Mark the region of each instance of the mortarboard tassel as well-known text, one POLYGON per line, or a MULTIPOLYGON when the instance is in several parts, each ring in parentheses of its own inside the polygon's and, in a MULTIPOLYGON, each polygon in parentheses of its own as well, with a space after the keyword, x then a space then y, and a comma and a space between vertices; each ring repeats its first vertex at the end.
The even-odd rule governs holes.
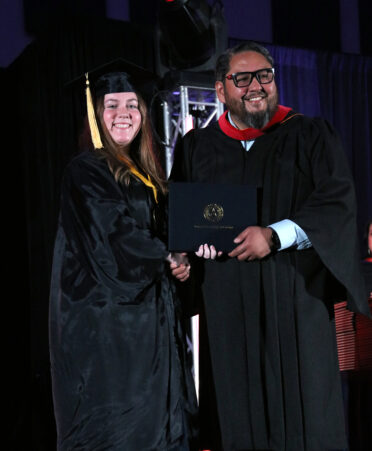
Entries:
POLYGON ((91 136, 93 144, 96 149, 102 149, 103 147, 96 119, 90 87, 89 79, 88 77, 88 73, 86 73, 86 90, 87 112, 88 118, 91 136))

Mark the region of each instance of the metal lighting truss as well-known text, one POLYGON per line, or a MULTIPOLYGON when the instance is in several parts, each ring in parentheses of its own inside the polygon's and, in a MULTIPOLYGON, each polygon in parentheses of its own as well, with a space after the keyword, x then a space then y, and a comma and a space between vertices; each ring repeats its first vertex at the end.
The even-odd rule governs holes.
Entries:
POLYGON ((166 156, 165 160, 167 177, 169 176, 172 166, 174 148, 179 137, 185 135, 191 128, 204 128, 213 120, 217 120, 224 110, 224 105, 218 99, 214 88, 189 85, 180 85, 163 96, 162 108, 164 131, 164 140, 166 156))

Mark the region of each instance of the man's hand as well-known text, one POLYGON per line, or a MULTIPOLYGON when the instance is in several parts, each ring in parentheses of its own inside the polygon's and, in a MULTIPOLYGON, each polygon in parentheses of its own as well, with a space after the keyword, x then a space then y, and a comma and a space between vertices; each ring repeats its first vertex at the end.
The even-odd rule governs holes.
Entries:
POLYGON ((264 258, 266 256, 270 253, 271 238, 272 230, 268 228, 256 226, 249 226, 234 239, 234 243, 239 245, 229 253, 229 257, 237 257, 238 260, 252 260, 264 258))

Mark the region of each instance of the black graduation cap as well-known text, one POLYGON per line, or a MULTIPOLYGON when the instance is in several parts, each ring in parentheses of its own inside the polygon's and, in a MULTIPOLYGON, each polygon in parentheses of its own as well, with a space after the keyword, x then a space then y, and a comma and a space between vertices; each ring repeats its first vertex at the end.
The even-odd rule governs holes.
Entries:
POLYGON ((109 62, 87 71, 93 96, 96 98, 109 93, 120 92, 138 92, 140 93, 145 90, 148 85, 153 84, 157 80, 157 76, 153 73, 123 58, 118 58, 109 62))
POLYGON ((85 76, 80 76, 71 82, 74 86, 77 81, 80 85, 85 77, 86 88, 87 111, 92 140, 95 148, 101 148, 103 147, 98 128, 95 113, 93 100, 110 93, 123 92, 135 92, 141 94, 144 98, 148 97, 156 82, 158 81, 158 77, 153 73, 123 58, 118 58, 94 68, 85 73, 85 76))

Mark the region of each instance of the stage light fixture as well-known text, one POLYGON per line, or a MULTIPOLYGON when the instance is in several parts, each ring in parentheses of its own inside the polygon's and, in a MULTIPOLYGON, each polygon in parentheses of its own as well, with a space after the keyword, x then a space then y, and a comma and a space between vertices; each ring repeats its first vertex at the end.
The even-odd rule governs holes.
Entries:
POLYGON ((157 50, 158 68, 162 75, 166 70, 213 70, 215 55, 226 48, 227 42, 225 21, 223 15, 223 7, 220 1, 216 1, 211 5, 205 0, 159 0, 158 5, 157 38, 157 50))

